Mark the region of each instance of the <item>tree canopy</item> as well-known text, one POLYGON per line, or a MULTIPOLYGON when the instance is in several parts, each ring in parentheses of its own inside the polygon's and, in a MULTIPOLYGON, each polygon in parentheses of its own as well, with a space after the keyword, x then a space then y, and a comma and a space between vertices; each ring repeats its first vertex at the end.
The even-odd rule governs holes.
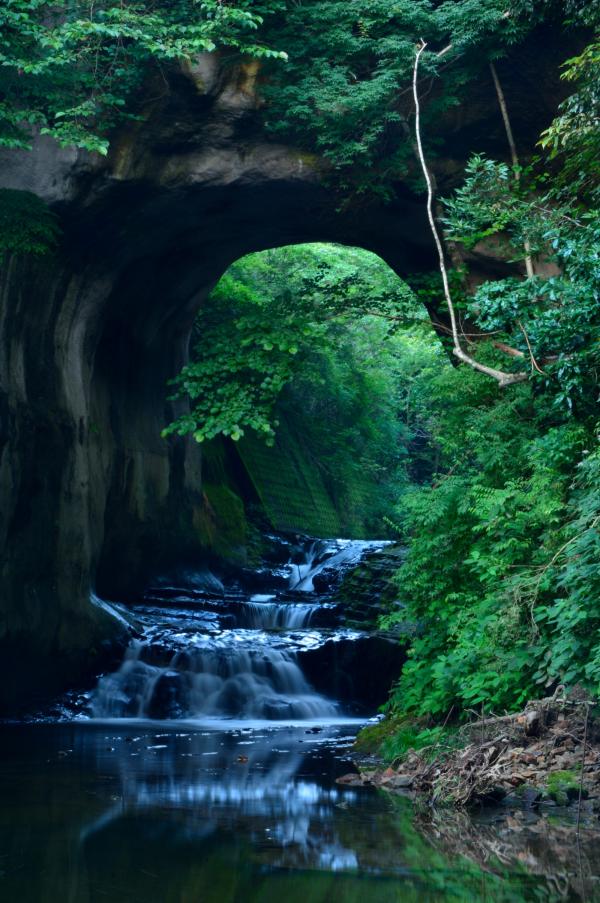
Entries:
POLYGON ((326 351, 333 343, 336 329, 359 318, 384 318, 390 326, 401 321, 406 324, 424 316, 411 290, 395 276, 384 262, 369 252, 337 246, 312 244, 279 249, 247 256, 230 268, 212 293, 196 320, 193 359, 174 383, 180 393, 192 399, 191 411, 166 428, 165 434, 192 432, 198 442, 222 434, 238 441, 248 428, 263 435, 272 444, 276 423, 273 412, 275 404, 285 386, 302 371, 310 357, 326 351))
POLYGON ((247 0, 225 3, 220 0, 164 0, 157 2, 102 0, 94 3, 72 0, 7 0, 0 10, 0 147, 29 147, 34 127, 56 139, 62 145, 73 145, 106 155, 111 128, 124 118, 134 118, 139 112, 140 98, 135 96, 151 71, 174 62, 189 61, 200 53, 223 49, 258 57, 283 56, 255 39, 264 17, 282 4, 247 0))

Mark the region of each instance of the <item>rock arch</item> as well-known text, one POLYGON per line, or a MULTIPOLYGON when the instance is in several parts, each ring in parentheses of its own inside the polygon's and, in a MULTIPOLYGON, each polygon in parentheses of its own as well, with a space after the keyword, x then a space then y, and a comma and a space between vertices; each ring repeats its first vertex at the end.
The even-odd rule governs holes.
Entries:
MULTIPOLYGON (((423 204, 406 185, 398 185, 393 203, 340 206, 338 198, 326 187, 322 164, 312 156, 271 141, 263 134, 254 82, 243 69, 224 76, 214 55, 174 76, 167 92, 150 107, 144 120, 123 131, 106 160, 58 147, 48 139, 37 138, 32 154, 10 151, 1 154, 2 186, 35 191, 58 211, 65 229, 60 252, 43 260, 9 259, 1 271, 0 296, 0 706, 58 686, 91 667, 115 633, 114 621, 89 599, 99 568, 104 582, 133 586, 148 559, 172 561, 201 547, 208 528, 202 490, 202 462, 198 447, 187 441, 162 441, 159 432, 170 415, 166 384, 185 362, 193 315, 229 264, 246 253, 296 242, 331 241, 361 246, 378 254, 399 274, 433 268, 435 260, 423 204)), ((457 116, 447 129, 457 147, 459 131, 480 125, 485 132, 493 97, 490 89, 487 102, 457 116)), ((442 162, 450 179, 461 167, 450 158, 442 162)))

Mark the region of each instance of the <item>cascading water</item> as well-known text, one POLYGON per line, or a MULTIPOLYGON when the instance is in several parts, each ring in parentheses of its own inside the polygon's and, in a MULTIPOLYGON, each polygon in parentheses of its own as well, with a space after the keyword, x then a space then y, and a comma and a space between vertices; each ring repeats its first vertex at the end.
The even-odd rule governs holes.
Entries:
POLYGON ((97 718, 238 719, 289 721, 320 721, 334 719, 342 714, 338 703, 315 691, 303 673, 299 658, 304 650, 313 649, 327 641, 360 637, 360 633, 339 629, 336 609, 329 599, 314 593, 314 578, 325 571, 337 574, 358 561, 366 551, 383 544, 345 541, 316 541, 307 545, 299 562, 290 561, 286 569, 288 589, 281 588, 281 568, 278 572, 279 585, 271 592, 249 593, 238 587, 227 589, 209 573, 183 575, 183 587, 163 583, 146 596, 146 604, 133 609, 143 638, 132 642, 118 671, 101 678, 92 699, 92 715, 97 718))
POLYGON ((565 824, 535 814, 532 808, 507 809, 508 821, 470 824, 463 812, 453 832, 435 819, 421 837, 422 818, 407 822, 407 810, 365 786, 349 787, 343 777, 353 768, 351 748, 358 728, 381 703, 401 666, 401 646, 367 629, 377 615, 386 573, 395 572, 399 558, 393 549, 355 572, 338 595, 335 590, 342 573, 365 553, 365 543, 306 543, 304 554, 293 539, 286 566, 280 548, 271 553, 278 566, 240 574, 236 585, 223 584, 207 572, 181 573, 147 592, 142 604, 129 609, 97 599, 92 600, 138 628, 119 670, 102 678, 90 702, 88 693, 72 691, 39 717, 52 723, 4 724, 0 755, 0 834, 2 899, 31 903, 68 899, 70 903, 197 900, 231 903, 285 899, 318 901, 363 899, 378 903, 401 900, 500 899, 504 900, 555 899, 593 899, 599 882, 597 826, 589 842, 590 810, 584 811, 571 849, 565 824), (472 850, 486 859, 481 874, 455 866, 472 850), (495 853, 502 848, 502 881, 487 889, 495 853), (347 599, 345 613, 366 630, 343 628, 336 598, 347 599), (590 879, 585 890, 574 862, 582 861, 590 879), (511 860, 514 864, 515 885, 504 881, 511 860), (452 840, 445 860, 442 843, 452 840), (524 861, 532 871, 525 884, 524 861))
POLYGON ((359 562, 366 552, 373 549, 381 548, 384 543, 375 541, 351 541, 337 540, 333 541, 317 540, 310 544, 306 551, 304 561, 293 565, 290 577, 290 590, 305 592, 314 592, 314 578, 326 570, 334 571, 346 568, 359 562))
POLYGON ((256 636, 247 637, 239 630, 224 639, 207 639, 204 647, 198 641, 187 650, 175 652, 166 667, 151 664, 143 659, 148 648, 140 642, 131 647, 119 671, 100 680, 92 705, 95 717, 200 717, 215 718, 232 717, 274 720, 305 720, 335 717, 339 713, 336 704, 313 691, 300 670, 292 652, 258 645, 256 636))
POLYGON ((257 629, 300 629, 309 627, 315 611, 315 605, 289 602, 283 605, 275 601, 276 596, 269 594, 254 594, 244 606, 238 615, 241 626, 257 629))

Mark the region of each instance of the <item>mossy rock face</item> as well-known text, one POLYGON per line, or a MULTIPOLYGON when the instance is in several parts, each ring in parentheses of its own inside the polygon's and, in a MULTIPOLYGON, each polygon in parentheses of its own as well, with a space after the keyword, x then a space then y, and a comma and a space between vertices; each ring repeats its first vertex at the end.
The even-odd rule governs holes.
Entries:
POLYGON ((345 576, 336 594, 336 600, 342 605, 346 622, 350 627, 354 622, 358 626, 376 628, 380 616, 388 613, 396 601, 397 589, 394 578, 405 557, 405 550, 399 546, 390 546, 381 551, 373 552, 367 555, 359 566, 349 571, 345 576))
POLYGON ((202 545, 219 557, 234 563, 246 564, 246 546, 248 531, 244 505, 240 497, 228 486, 206 483, 203 487, 204 507, 195 515, 195 526, 199 534, 202 545))
POLYGON ((239 454, 255 490, 275 530, 300 532, 323 538, 335 537, 343 534, 343 527, 339 514, 315 465, 309 459, 291 430, 283 422, 278 432, 275 447, 269 447, 258 438, 248 434, 238 445, 239 454))
POLYGON ((202 476, 203 482, 212 485, 229 485, 232 477, 231 469, 228 465, 226 450, 223 440, 218 439, 202 444, 202 476))
POLYGON ((356 738, 354 748, 359 755, 376 755, 380 753, 382 745, 385 741, 392 737, 402 728, 403 724, 399 719, 392 717, 386 717, 375 723, 369 724, 361 729, 356 738))
MULTIPOLYGON (((578 775, 572 770, 563 770, 550 773, 547 780, 546 789, 547 795, 559 805, 568 805, 569 802, 579 797, 580 787, 580 780, 578 775)), ((587 791, 582 787, 582 797, 587 796, 587 791)))
POLYGON ((32 192, 2 188, 0 192, 0 254, 11 253, 34 255, 48 254, 56 248, 60 232, 57 218, 42 199, 32 192))

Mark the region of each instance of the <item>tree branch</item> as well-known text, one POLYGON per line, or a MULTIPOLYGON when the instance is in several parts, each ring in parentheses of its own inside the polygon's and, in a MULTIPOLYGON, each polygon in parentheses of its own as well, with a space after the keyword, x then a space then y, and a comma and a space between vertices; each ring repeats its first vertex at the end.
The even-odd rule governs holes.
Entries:
MULTIPOLYGON (((520 183, 520 165, 515 141, 504 93, 494 64, 491 60, 489 64, 493 80, 502 116, 509 145, 514 172, 515 182, 520 183)), ((529 240, 525 238, 524 243, 526 272, 529 279, 535 275, 529 240)))
POLYGON ((451 294, 442 244, 433 213, 433 202, 434 196, 432 180, 427 165, 422 144, 420 125, 420 102, 418 88, 418 69, 421 56, 427 46, 426 42, 422 40, 416 51, 413 73, 413 93, 415 108, 415 128, 418 157, 427 187, 427 212, 429 223, 438 254, 440 272, 442 277, 445 299, 449 310, 453 344, 453 352, 456 357, 474 369, 491 377, 502 387, 527 380, 527 373, 508 373, 485 365, 474 359, 462 348, 458 328, 457 318, 451 294))
POLYGON ((530 358, 532 373, 534 370, 545 376, 544 371, 540 368, 537 362, 533 353, 529 339, 526 331, 520 319, 517 320, 518 325, 522 332, 526 342, 528 349, 530 358))
POLYGON ((522 351, 506 344, 506 343, 499 341, 493 341, 493 346, 504 353, 509 355, 513 357, 524 358, 526 354, 522 351))

